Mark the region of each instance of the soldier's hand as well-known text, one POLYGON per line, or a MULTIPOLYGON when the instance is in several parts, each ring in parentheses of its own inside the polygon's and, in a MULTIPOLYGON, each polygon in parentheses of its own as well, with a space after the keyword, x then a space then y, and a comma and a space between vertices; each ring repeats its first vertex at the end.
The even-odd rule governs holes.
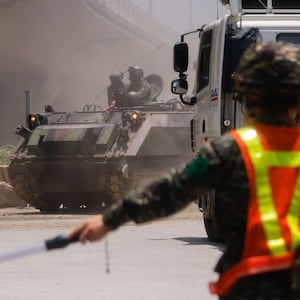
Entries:
POLYGON ((70 233, 69 238, 71 239, 77 236, 78 236, 79 241, 83 244, 84 244, 88 241, 93 242, 101 239, 107 234, 109 230, 107 226, 104 224, 102 215, 97 215, 95 216, 90 218, 85 221, 79 226, 70 233))

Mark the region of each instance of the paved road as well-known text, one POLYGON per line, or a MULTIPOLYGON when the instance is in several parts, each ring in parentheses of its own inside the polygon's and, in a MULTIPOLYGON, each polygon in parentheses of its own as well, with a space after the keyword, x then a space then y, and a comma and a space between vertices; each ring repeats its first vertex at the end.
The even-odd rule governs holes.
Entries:
MULTIPOLYGON (((174 216, 159 221, 138 226, 130 223, 110 234, 107 240, 109 252, 109 265, 110 273, 107 273, 107 261, 105 253, 105 241, 86 245, 74 244, 65 249, 35 255, 1 264, 0 269, 1 282, 0 299, 7 300, 27 300, 54 299, 69 300, 102 299, 106 300, 123 299, 127 300, 154 299, 158 300, 175 299, 217 299, 209 295, 207 287, 208 281, 217 278, 212 269, 220 252, 220 245, 209 243, 204 231, 201 216, 196 206, 192 204, 188 208, 174 216)), ((12 208, 0 209, 0 253, 37 244, 47 238, 66 233, 87 216, 80 214, 75 215, 61 214, 44 215, 31 208, 20 209, 12 208)))

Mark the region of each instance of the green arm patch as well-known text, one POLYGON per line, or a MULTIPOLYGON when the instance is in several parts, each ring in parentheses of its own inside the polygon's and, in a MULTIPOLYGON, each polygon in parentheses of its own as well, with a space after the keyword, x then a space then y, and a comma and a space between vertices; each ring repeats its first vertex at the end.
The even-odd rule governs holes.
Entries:
POLYGON ((186 170, 187 177, 190 179, 195 179, 197 178, 206 172, 208 168, 208 164, 206 160, 200 157, 199 157, 194 160, 194 161, 187 165, 186 170))

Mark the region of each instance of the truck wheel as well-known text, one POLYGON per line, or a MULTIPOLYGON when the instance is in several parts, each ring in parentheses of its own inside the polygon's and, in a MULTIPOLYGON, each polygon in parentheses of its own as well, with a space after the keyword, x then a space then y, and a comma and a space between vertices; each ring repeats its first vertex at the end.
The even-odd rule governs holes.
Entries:
POLYGON ((204 218, 204 223, 206 232, 209 240, 213 242, 222 242, 222 237, 220 233, 219 227, 216 220, 214 219, 204 218))
POLYGON ((209 240, 213 242, 222 242, 222 231, 218 223, 216 216, 216 203, 215 192, 214 190, 210 190, 202 194, 201 198, 199 200, 199 208, 203 213, 204 224, 207 235, 209 240))

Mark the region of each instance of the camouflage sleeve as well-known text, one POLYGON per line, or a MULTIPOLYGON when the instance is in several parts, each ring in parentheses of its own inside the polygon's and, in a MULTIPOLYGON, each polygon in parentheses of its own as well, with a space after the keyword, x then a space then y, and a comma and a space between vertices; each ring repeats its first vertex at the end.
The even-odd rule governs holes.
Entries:
POLYGON ((130 220, 137 223, 141 223, 168 216, 184 208, 186 205, 195 200, 204 189, 214 187, 223 184, 228 177, 228 168, 233 168, 230 165, 226 166, 227 163, 223 156, 224 153, 231 152, 220 146, 225 142, 221 139, 222 143, 213 144, 207 143, 200 151, 198 155, 194 160, 190 162, 180 171, 174 170, 167 175, 152 183, 144 188, 130 193, 126 196, 123 201, 114 205, 104 216, 104 220, 107 226, 113 229, 130 220))
POLYGON ((142 93, 143 99, 149 99, 151 96, 151 88, 149 84, 147 83, 145 83, 143 87, 143 89, 142 93))
POLYGON ((135 95, 136 100, 140 102, 140 101, 144 101, 149 99, 151 96, 151 90, 150 85, 146 82, 144 80, 140 90, 136 92, 136 97, 135 95))

